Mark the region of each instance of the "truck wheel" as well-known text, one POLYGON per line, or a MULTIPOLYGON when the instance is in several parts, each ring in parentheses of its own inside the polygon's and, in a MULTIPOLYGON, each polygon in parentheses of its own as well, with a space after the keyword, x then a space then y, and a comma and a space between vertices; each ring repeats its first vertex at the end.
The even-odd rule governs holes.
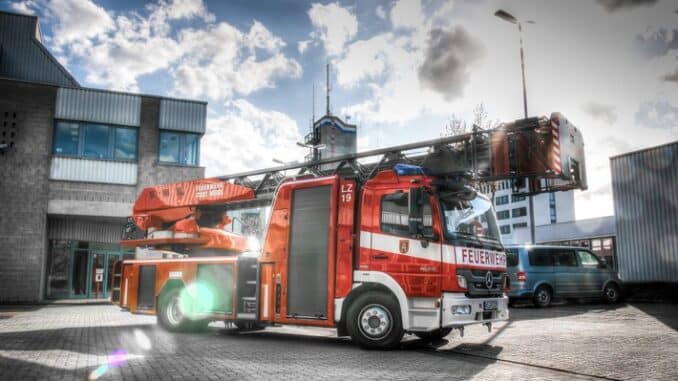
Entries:
POLYGON ((438 341, 442 339, 452 332, 452 328, 442 328, 438 329, 428 332, 415 332, 414 334, 418 337, 424 341, 429 342, 433 342, 438 341))
POLYGON ((542 285, 538 287, 534 294, 534 298, 533 298, 535 306, 542 308, 548 307, 550 305, 552 298, 552 293, 551 289, 547 286, 542 285))
POLYGON ((347 330, 353 341, 366 349, 392 349, 399 346, 401 340, 404 333, 402 326, 402 322, 398 302, 393 296, 381 291, 368 291, 358 296, 355 301, 351 304, 347 312, 347 330))
POLYGON ((181 288, 174 288, 166 292, 163 292, 159 298, 157 314, 157 320, 160 325, 167 330, 173 332, 187 331, 195 328, 195 322, 190 320, 185 313, 180 307, 180 298, 181 288))
POLYGON ((619 288, 616 284, 612 283, 608 283, 605 287, 603 293, 603 300, 607 303, 612 304, 616 303, 620 300, 621 294, 619 288))

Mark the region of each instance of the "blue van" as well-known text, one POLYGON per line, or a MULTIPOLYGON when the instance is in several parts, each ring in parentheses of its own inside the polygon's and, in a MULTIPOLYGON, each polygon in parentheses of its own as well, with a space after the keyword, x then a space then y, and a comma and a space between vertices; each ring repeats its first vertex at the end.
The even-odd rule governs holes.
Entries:
POLYGON ((508 272, 510 279, 511 289, 508 296, 512 302, 518 299, 532 299, 535 305, 539 307, 548 307, 554 297, 571 298, 600 298, 609 303, 619 302, 621 296, 622 284, 616 272, 607 266, 607 264, 585 248, 574 247, 529 245, 527 246, 510 246, 506 247, 508 272))

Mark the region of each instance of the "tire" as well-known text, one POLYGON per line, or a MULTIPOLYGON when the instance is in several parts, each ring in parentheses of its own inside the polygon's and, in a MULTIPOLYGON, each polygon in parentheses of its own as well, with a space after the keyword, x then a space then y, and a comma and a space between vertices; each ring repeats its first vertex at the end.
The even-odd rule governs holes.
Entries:
POLYGON ((209 320, 199 319, 201 320, 191 320, 184 311, 181 311, 180 302, 181 288, 176 287, 164 292, 160 295, 158 303, 157 316, 158 324, 168 331, 173 332, 193 332, 206 330, 209 320))
POLYGON ((543 285, 538 287, 534 294, 533 301, 535 306, 541 308, 548 307, 551 303, 553 295, 551 289, 547 286, 543 285))
POLYGON ((621 292, 619 286, 614 283, 610 282, 605 287, 603 291, 603 301, 609 304, 613 304, 619 302, 621 298, 621 292))
POLYGON ((393 349, 399 346, 404 333, 402 323, 399 305, 395 297, 385 292, 379 291, 367 291, 357 297, 349 307, 347 311, 347 320, 346 324, 348 332, 354 342, 366 349, 393 349))
POLYGON ((434 342, 439 341, 448 335, 452 330, 452 328, 442 328, 438 329, 428 332, 415 332, 414 334, 418 337, 424 341, 429 342, 434 342))

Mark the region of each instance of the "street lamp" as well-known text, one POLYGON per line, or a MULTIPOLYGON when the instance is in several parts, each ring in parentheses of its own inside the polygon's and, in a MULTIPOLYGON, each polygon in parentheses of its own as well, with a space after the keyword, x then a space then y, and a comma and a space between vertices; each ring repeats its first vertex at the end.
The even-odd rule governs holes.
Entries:
MULTIPOLYGON (((499 18, 512 24, 516 24, 518 27, 520 42, 520 54, 522 78, 523 101, 524 111, 524 117, 528 119, 527 100, 526 89, 525 70, 523 44, 522 33, 522 23, 535 24, 535 22, 530 20, 525 21, 521 21, 507 11, 500 9, 495 12, 494 15, 499 18)), ((535 244, 535 233, 533 203, 533 197, 531 193, 528 197, 529 205, 531 243, 535 244)), ((529 181, 528 183, 528 191, 531 191, 529 181)))

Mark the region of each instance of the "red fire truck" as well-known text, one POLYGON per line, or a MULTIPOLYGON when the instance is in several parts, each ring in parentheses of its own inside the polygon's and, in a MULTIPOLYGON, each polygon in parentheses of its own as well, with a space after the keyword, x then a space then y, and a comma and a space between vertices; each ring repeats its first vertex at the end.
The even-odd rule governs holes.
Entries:
POLYGON ((367 348, 390 348, 398 345, 405 332, 432 340, 471 324, 490 324, 508 319, 506 258, 491 201, 473 187, 481 182, 510 180, 517 189, 529 182, 530 194, 586 188, 583 142, 580 131, 557 112, 548 117, 521 119, 492 130, 475 129, 471 133, 383 149, 209 179, 154 186, 144 189, 134 207, 133 222, 140 236, 122 241, 123 245, 137 248, 137 259, 122 262, 114 296, 121 307, 135 313, 156 314, 159 324, 170 331, 201 329, 212 321, 224 321, 242 330, 261 329, 268 325, 285 324, 336 328, 339 336, 347 336, 367 348), (271 204, 270 216, 261 251, 252 251, 245 237, 228 232, 229 211, 271 204))

